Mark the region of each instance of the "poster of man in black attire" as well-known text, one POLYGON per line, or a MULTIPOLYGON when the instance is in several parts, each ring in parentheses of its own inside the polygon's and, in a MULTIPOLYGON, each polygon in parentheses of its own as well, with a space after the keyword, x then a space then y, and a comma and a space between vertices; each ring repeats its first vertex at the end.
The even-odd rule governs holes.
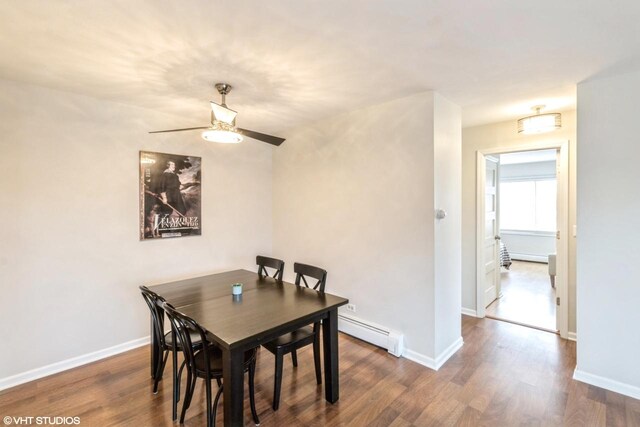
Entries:
POLYGON ((187 236, 201 234, 201 157, 140 151, 140 240, 187 236))

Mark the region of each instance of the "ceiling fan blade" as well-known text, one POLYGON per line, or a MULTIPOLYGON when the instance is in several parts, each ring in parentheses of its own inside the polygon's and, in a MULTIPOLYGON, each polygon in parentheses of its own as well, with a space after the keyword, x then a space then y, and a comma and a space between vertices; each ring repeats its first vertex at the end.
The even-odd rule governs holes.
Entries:
POLYGON ((277 146, 281 145, 286 139, 282 138, 253 131, 241 128, 237 128, 238 133, 248 137, 268 143, 277 146))
POLYGON ((190 128, 174 129, 169 130, 153 131, 149 132, 150 134, 157 133, 173 132, 184 131, 196 130, 203 129, 207 129, 211 126, 205 126, 203 127, 194 127, 190 128))

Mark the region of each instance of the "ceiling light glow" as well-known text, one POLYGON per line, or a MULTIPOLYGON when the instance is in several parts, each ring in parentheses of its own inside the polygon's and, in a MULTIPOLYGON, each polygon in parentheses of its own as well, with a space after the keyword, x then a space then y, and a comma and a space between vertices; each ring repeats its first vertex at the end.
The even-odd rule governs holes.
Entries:
POLYGON ((218 120, 214 120, 211 128, 205 130, 202 134, 203 139, 213 142, 224 143, 239 143, 243 141, 242 135, 238 133, 235 127, 227 123, 218 120))

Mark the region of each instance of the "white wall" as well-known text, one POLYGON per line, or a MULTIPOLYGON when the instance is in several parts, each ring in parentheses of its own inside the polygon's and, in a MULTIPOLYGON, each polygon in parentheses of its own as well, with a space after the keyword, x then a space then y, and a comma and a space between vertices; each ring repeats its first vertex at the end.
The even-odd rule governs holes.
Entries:
POLYGON ((640 398, 640 334, 636 331, 640 321, 640 251, 639 238, 640 223, 639 168, 640 150, 636 126, 638 106, 640 99, 640 71, 628 74, 590 81, 578 85, 578 134, 581 146, 578 161, 579 174, 578 189, 578 242, 577 253, 578 303, 577 324, 579 336, 577 351, 576 378, 640 398))
POLYGON ((257 142, 229 145, 207 143, 196 134, 149 135, 147 131, 174 125, 179 119, 133 107, 17 83, 0 80, 0 171, 0 222, 3 226, 0 248, 0 292, 2 303, 0 314, 0 379, 35 368, 119 344, 148 335, 148 309, 139 294, 137 286, 239 267, 253 267, 256 253, 270 253, 272 233, 271 180, 271 146, 257 142), (138 240, 138 150, 188 154, 202 157, 203 236, 144 242, 138 240))
POLYGON ((440 355, 461 336, 460 322, 461 298, 461 111, 459 107, 435 93, 434 100, 434 187, 435 209, 445 209, 447 215, 443 220, 436 220, 434 249, 435 261, 435 321, 436 341, 435 354, 440 355))
MULTIPOLYGON (((458 171, 460 166, 443 164, 439 172, 434 172, 434 157, 443 156, 443 162, 456 162, 456 149, 434 144, 434 134, 451 139, 455 145, 455 133, 449 122, 434 126, 434 119, 455 113, 456 108, 432 93, 423 93, 328 119, 291 131, 287 142, 274 152, 273 185, 274 227, 273 254, 286 260, 285 276, 292 278, 292 263, 296 261, 324 266, 328 271, 327 291, 347 296, 357 308, 356 317, 404 332, 408 349, 432 358, 443 344, 436 345, 436 323, 444 328, 443 343, 451 334, 460 337, 459 297, 455 271, 438 273, 442 283, 436 292, 435 241, 456 236, 456 194, 447 195, 444 180, 458 171), (437 228, 434 221, 435 200, 452 215, 437 228), (435 307, 442 302, 445 314, 436 313, 435 307), (444 325, 451 317, 455 317, 455 325, 444 325)), ((455 248, 460 243, 453 238, 442 256, 456 269, 455 248)), ((455 179, 449 184, 454 191, 457 183, 455 179)))
MULTIPOLYGON (((462 307, 474 311, 476 310, 476 168, 476 154, 478 150, 499 149, 497 148, 516 149, 520 145, 539 143, 560 142, 569 140, 569 227, 575 224, 576 206, 576 118, 575 111, 562 112, 562 129, 553 132, 537 135, 522 135, 517 133, 517 125, 515 120, 463 129, 462 134, 462 286, 462 307)), ((569 242, 569 263, 568 267, 569 279, 569 331, 574 332, 576 327, 575 318, 575 289, 576 285, 575 266, 575 239, 571 238, 569 242)))
POLYGON ((556 252, 556 240, 555 233, 551 232, 542 232, 510 231, 501 230, 500 235, 512 259, 517 260, 540 262, 548 263, 548 255, 556 252))

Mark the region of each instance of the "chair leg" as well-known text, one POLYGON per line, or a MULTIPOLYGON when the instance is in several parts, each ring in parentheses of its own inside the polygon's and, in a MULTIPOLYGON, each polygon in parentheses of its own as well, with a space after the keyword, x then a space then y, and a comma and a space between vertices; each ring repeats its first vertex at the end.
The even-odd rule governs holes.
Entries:
MULTIPOLYGON (((182 373, 184 368, 186 365, 186 359, 184 359, 176 376, 174 382, 175 385, 174 390, 173 414, 173 421, 176 421, 177 419, 178 402, 180 401, 180 394, 182 373)), ((189 387, 189 381, 188 379, 186 393, 188 393, 189 387)), ((177 357, 173 360, 177 361, 177 357)), ((185 398, 186 400, 186 395, 185 398)))
POLYGON ((209 377, 209 379, 205 378, 206 400, 206 405, 207 425, 208 427, 212 427, 213 423, 212 422, 212 412, 211 385, 211 381, 209 377))
POLYGON ((158 386, 158 384, 162 376, 169 353, 168 349, 164 352, 164 356, 162 361, 158 366, 155 377, 154 382, 153 394, 157 394, 158 386))
POLYGON ((179 396, 180 391, 179 390, 180 387, 178 374, 177 361, 178 360, 176 351, 172 351, 172 356, 173 368, 172 366, 173 382, 172 417, 173 422, 177 419, 177 405, 180 397, 179 396))
POLYGON ((283 366, 283 359, 284 355, 281 352, 277 351, 275 355, 275 373, 274 384, 273 407, 272 405, 274 411, 278 410, 279 406, 280 393, 281 389, 282 376, 283 366))
POLYGON ((194 391, 195 387, 195 383, 197 378, 192 374, 190 369, 188 369, 187 372, 188 373, 187 378, 187 383, 183 405, 180 418, 180 424, 184 423, 186 412, 190 405, 194 391))
POLYGON ((220 397, 223 391, 223 387, 221 385, 215 397, 214 404, 213 402, 212 415, 213 419, 212 422, 212 426, 215 427, 215 422, 217 414, 217 408, 220 397))
POLYGON ((255 404, 255 389, 254 384, 256 365, 256 360, 254 359, 251 363, 249 367, 249 393, 251 410, 255 425, 259 425, 260 423, 255 404))
POLYGON ((183 370, 186 365, 186 359, 184 359, 178 372, 177 379, 177 392, 178 402, 180 399, 180 393, 181 381, 181 377, 183 370))
POLYGON ((316 374, 316 379, 318 385, 322 383, 321 373, 320 350, 320 338, 318 334, 316 334, 313 344, 314 361, 316 374))
POLYGON ((220 378, 216 378, 217 384, 219 388, 222 387, 222 382, 220 378))
POLYGON ((292 362, 294 367, 296 367, 298 366, 297 359, 297 351, 294 349, 291 353, 292 362))

